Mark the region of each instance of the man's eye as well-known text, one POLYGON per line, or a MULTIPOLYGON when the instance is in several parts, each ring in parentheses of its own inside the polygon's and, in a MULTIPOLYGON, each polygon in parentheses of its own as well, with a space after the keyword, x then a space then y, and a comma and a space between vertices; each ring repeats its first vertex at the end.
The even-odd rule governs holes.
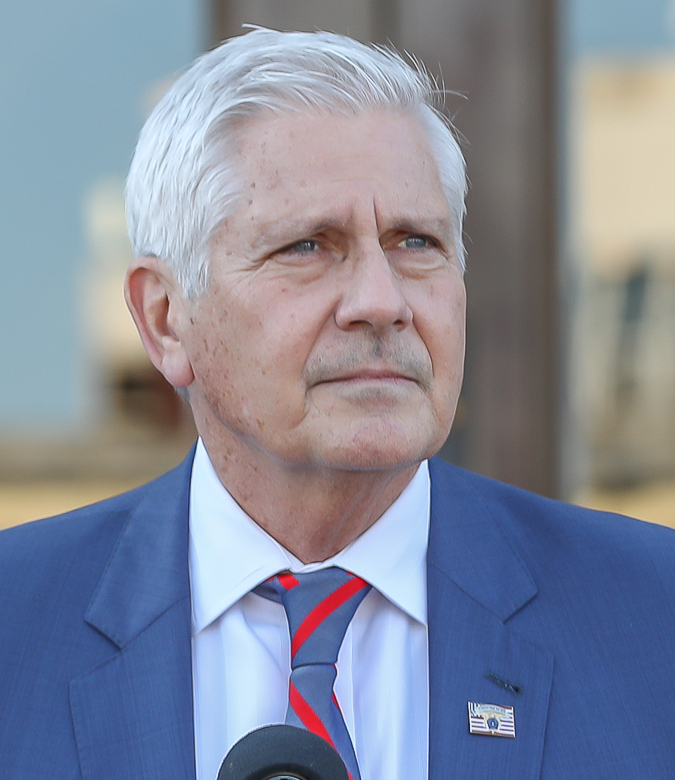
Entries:
POLYGON ((426 236, 418 235, 410 235, 399 242, 399 247, 407 249, 415 250, 428 248, 434 245, 431 239, 426 236))
POLYGON ((317 250, 319 245, 317 240, 313 239, 303 239, 288 247, 288 250, 300 254, 308 254, 317 250))

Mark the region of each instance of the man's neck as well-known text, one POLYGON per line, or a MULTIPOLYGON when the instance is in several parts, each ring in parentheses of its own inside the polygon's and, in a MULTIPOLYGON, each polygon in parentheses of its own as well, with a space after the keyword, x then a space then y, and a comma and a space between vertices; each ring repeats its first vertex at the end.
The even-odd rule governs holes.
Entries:
POLYGON ((393 503, 416 473, 418 463, 394 470, 354 471, 288 468, 266 458, 263 463, 226 451, 205 440, 205 445, 215 470, 222 483, 244 511, 268 533, 304 563, 322 561, 334 555, 367 530, 393 503))

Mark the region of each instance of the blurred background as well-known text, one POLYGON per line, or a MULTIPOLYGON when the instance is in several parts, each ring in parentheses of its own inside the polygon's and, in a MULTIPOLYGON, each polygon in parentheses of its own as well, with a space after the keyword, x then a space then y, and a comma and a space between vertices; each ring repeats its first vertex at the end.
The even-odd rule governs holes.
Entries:
POLYGON ((442 455, 455 463, 545 494, 675 526, 675 0, 253 0, 26 0, 0 10, 0 527, 85 504, 141 483, 180 461, 195 436, 189 414, 145 357, 123 302, 122 282, 130 254, 124 222, 123 182, 140 126, 169 83, 197 55, 250 22, 281 29, 329 29, 414 52, 446 85, 448 110, 462 136, 471 182, 467 225, 469 311, 467 376, 456 423, 442 455))

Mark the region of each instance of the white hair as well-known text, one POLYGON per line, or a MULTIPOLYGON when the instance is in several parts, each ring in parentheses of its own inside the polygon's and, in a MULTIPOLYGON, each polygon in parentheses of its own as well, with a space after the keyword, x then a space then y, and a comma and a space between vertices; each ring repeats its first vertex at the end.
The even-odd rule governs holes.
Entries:
POLYGON ((158 256, 172 269, 187 296, 197 296, 207 287, 209 242, 222 222, 235 211, 242 190, 237 155, 237 137, 243 121, 264 112, 327 112, 358 115, 377 108, 414 113, 425 131, 438 166, 441 182, 451 209, 456 252, 463 269, 464 265, 462 226, 467 185, 464 160, 450 124, 440 111, 442 92, 429 74, 415 60, 409 65, 397 52, 377 46, 368 46, 341 35, 330 33, 279 32, 257 27, 243 35, 231 39, 199 58, 170 88, 154 110, 142 129, 127 179, 126 196, 129 232, 136 256, 158 256))

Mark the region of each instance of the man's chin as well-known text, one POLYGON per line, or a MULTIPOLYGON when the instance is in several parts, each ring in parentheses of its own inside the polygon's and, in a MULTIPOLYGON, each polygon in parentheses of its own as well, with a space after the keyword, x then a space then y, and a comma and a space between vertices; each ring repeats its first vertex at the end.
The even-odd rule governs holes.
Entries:
POLYGON ((317 406, 325 408, 330 407, 337 412, 357 417, 396 416, 409 407, 424 404, 424 391, 418 382, 401 378, 386 380, 368 379, 344 381, 336 381, 319 385, 314 389, 313 394, 317 406))
POLYGON ((380 421, 352 425, 348 435, 334 437, 333 446, 323 448, 325 465, 330 468, 347 471, 370 471, 401 470, 416 464, 437 452, 445 439, 435 429, 430 431, 421 419, 416 425, 412 420, 410 425, 404 426, 380 421))

